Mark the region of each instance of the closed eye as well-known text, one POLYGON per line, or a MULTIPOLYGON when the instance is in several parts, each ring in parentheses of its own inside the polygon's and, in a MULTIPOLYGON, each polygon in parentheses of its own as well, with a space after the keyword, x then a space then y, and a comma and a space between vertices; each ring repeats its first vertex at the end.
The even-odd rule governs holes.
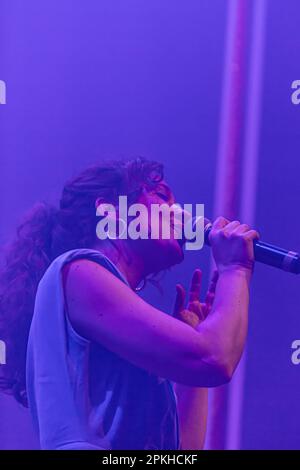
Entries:
POLYGON ((156 194, 162 199, 167 202, 169 201, 169 196, 166 194, 157 192, 156 194))

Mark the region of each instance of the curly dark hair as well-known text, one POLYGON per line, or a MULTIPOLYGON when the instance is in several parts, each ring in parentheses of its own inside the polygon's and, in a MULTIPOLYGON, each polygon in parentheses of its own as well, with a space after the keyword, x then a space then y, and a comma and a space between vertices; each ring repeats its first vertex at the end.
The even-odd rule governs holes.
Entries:
POLYGON ((1 367, 0 390, 12 394, 18 402, 27 407, 25 366, 28 336, 34 308, 34 304, 38 283, 48 267, 55 258, 66 251, 77 248, 90 248, 95 241, 97 221, 95 203, 98 197, 111 204, 117 204, 119 195, 127 195, 130 203, 136 201, 142 188, 153 189, 163 178, 163 165, 157 162, 138 157, 133 159, 113 161, 98 164, 86 169, 65 184, 58 209, 44 202, 38 203, 31 209, 17 229, 16 239, 4 248, 3 264, 0 274, 0 339, 6 342, 7 364, 1 367))

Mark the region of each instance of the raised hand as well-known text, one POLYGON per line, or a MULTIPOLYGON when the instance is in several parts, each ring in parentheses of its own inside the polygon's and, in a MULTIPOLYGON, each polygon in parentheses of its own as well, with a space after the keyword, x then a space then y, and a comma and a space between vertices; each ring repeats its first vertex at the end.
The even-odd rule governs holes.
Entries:
POLYGON ((202 280, 202 272, 200 269, 196 269, 193 274, 189 294, 188 305, 185 308, 186 294, 184 287, 180 284, 176 284, 176 296, 174 310, 174 317, 186 323, 195 328, 207 317, 212 307, 215 294, 215 290, 218 277, 218 270, 214 271, 204 302, 200 302, 200 296, 202 280))

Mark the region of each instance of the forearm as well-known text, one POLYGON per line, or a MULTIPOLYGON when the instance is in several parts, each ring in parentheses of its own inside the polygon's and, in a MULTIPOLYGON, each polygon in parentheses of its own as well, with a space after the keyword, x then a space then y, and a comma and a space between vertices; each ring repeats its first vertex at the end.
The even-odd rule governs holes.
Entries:
MULTIPOLYGON (((251 272, 241 268, 230 268, 220 273, 216 289, 213 307, 207 318, 196 329, 206 336, 210 357, 207 359, 220 363, 224 362, 233 370, 236 366, 242 353, 246 337, 248 322, 249 288, 251 272)), ((175 390, 177 396, 181 449, 186 450, 198 450, 204 447, 207 420, 208 402, 208 392, 206 388, 192 387, 176 383, 175 390)))
POLYGON ((179 422, 180 441, 182 450, 201 450, 204 446, 206 432, 208 405, 208 391, 206 388, 192 387, 176 383, 174 386, 177 399, 177 406, 179 422))
POLYGON ((225 270, 219 275, 213 307, 205 321, 200 324, 197 328, 207 339, 210 356, 208 360, 225 363, 234 369, 238 362, 242 353, 246 337, 248 324, 249 288, 251 273, 244 269, 233 268, 225 270))

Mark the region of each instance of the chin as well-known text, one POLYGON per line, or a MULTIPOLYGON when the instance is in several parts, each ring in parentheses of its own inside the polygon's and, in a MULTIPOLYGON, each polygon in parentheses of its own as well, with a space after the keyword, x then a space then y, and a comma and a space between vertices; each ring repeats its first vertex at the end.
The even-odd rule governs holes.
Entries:
POLYGON ((161 259, 165 261, 164 262, 165 266, 160 269, 166 269, 171 267, 177 264, 180 264, 184 259, 184 254, 182 246, 179 244, 177 240, 173 239, 174 240, 168 240, 167 243, 161 245, 161 259))
POLYGON ((176 260, 175 264, 177 264, 181 263, 184 259, 184 252, 183 247, 177 242, 179 241, 174 240, 174 244, 176 245, 176 260))
POLYGON ((143 256, 147 264, 149 273, 156 273, 167 269, 182 262, 184 259, 184 253, 181 245, 174 239, 169 240, 147 240, 147 245, 144 242, 142 250, 140 252, 143 256))

